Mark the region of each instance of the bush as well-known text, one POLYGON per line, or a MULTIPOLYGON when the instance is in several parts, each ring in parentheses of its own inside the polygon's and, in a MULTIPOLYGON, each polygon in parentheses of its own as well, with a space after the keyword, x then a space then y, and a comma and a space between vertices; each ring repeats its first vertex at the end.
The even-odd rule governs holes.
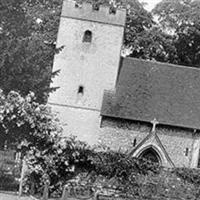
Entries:
POLYGON ((0 190, 7 191, 18 191, 19 189, 19 181, 16 180, 13 176, 14 175, 3 174, 5 173, 0 173, 0 190))
POLYGON ((26 185, 26 191, 30 193, 31 187, 31 182, 35 183, 34 187, 36 192, 41 193, 43 187, 45 182, 43 174, 48 174, 49 188, 49 193, 57 196, 62 193, 62 189, 64 185, 67 181, 76 177, 84 172, 87 174, 93 174, 94 181, 97 177, 102 176, 107 180, 113 179, 119 187, 123 186, 124 189, 132 182, 136 174, 146 175, 150 173, 159 173, 160 169, 158 165, 146 160, 138 159, 130 157, 127 157, 127 155, 120 152, 108 151, 96 151, 83 142, 79 141, 74 137, 70 137, 55 145, 57 146, 52 146, 51 152, 50 154, 39 152, 32 152, 32 155, 29 155, 27 161, 29 165, 29 173, 26 180, 27 184, 26 185))
POLYGON ((200 169, 196 169, 182 168, 175 168, 172 172, 176 174, 179 177, 185 181, 189 183, 191 183, 196 185, 200 185, 200 169))
MULTIPOLYGON (((34 173, 40 178, 34 179, 36 192, 42 194, 44 183, 45 182, 44 173, 48 174, 49 186, 49 192, 51 196, 57 197, 61 195, 63 186, 71 179, 76 179, 83 183, 83 185, 92 185, 93 187, 100 186, 103 188, 111 188, 119 191, 124 194, 127 198, 131 198, 143 200, 144 199, 162 199, 164 200, 178 198, 194 200, 199 197, 200 191, 197 185, 199 184, 199 175, 197 170, 183 169, 166 170, 156 164, 146 160, 129 157, 127 155, 120 152, 108 151, 96 151, 84 143, 77 140, 73 137, 64 140, 56 145, 54 150, 49 154, 40 154, 36 154, 33 159, 30 166, 32 166, 31 175, 34 173)), ((34 180, 29 177, 29 182, 34 180)), ((32 160, 30 156, 28 160, 32 160)))

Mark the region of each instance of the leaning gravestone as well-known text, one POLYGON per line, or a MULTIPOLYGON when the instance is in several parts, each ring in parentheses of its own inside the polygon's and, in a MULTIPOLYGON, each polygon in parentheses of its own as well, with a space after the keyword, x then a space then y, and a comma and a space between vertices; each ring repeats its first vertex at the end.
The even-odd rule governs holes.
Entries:
POLYGON ((16 162, 15 157, 15 151, 9 150, 0 150, 0 190, 7 191, 17 191, 19 186, 19 181, 16 179, 20 177, 20 164, 16 162))
POLYGON ((93 185, 89 185, 77 184, 76 182, 70 181, 64 187, 62 195, 61 200, 125 200, 127 199, 125 195, 119 191, 113 188, 105 187, 106 188, 98 187, 98 188, 93 185))

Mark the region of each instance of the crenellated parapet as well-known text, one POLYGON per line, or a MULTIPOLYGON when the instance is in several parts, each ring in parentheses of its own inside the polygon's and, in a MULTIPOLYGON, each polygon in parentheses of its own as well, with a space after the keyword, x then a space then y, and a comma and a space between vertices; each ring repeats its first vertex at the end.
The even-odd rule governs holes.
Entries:
POLYGON ((63 5, 62 12, 61 16, 63 17, 72 18, 80 20, 84 20, 97 22, 107 24, 115 25, 119 26, 123 26, 125 25, 126 17, 126 11, 123 9, 117 9, 111 5, 112 6, 106 6, 95 4, 85 3, 85 2, 77 4, 76 1, 64 0, 63 5))

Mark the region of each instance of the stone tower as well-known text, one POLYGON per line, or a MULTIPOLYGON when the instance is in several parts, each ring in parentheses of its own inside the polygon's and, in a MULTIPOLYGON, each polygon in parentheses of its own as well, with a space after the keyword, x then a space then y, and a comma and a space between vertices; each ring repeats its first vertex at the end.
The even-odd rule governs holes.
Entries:
POLYGON ((124 29, 126 14, 124 10, 115 10, 108 7, 102 6, 99 7, 95 5, 84 3, 78 6, 74 1, 64 0, 57 39, 57 47, 64 46, 64 48, 59 54, 55 56, 53 70, 60 70, 59 74, 54 80, 52 86, 60 88, 49 97, 49 102, 53 107, 59 113, 61 122, 64 128, 64 134, 67 135, 72 134, 77 135, 79 139, 84 140, 92 144, 97 143, 101 120, 100 112, 104 90, 114 90, 120 61, 120 52, 123 40, 124 29))

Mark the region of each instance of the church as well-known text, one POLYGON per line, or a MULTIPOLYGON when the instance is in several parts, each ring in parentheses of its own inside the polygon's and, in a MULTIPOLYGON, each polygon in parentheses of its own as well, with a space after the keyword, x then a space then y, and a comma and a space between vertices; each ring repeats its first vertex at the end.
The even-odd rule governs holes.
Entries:
POLYGON ((98 144, 107 146, 114 150, 125 152, 131 156, 136 157, 144 157, 156 162, 165 167, 182 167, 197 168, 199 164, 200 130, 200 70, 195 68, 175 65, 132 58, 121 58, 121 49, 123 42, 123 38, 126 19, 126 11, 122 9, 114 9, 104 6, 97 7, 87 3, 77 4, 73 1, 68 0, 64 0, 62 10, 57 38, 57 47, 63 46, 63 50, 59 54, 55 55, 54 62, 53 71, 60 70, 59 76, 55 77, 52 86, 60 88, 50 95, 49 102, 53 110, 57 112, 63 128, 65 136, 72 135, 76 135, 78 139, 85 141, 91 145, 98 144))

